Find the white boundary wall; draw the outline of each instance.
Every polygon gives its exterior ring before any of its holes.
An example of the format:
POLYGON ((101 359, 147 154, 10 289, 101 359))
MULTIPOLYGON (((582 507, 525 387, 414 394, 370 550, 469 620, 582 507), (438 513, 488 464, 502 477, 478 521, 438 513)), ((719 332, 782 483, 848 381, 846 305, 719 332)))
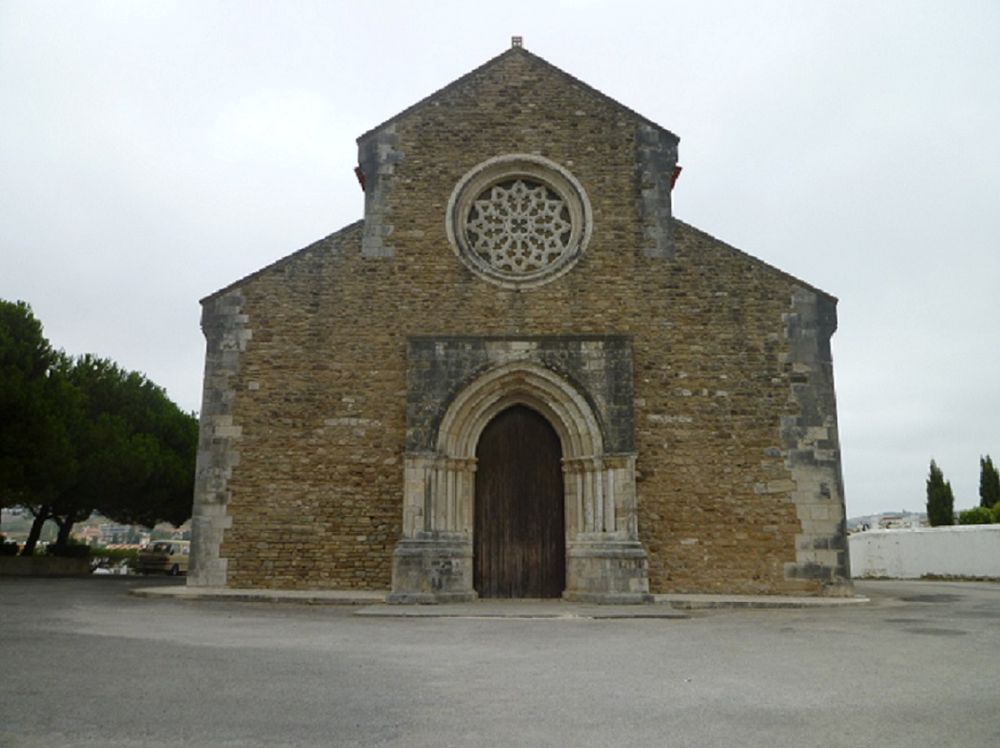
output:
POLYGON ((926 575, 984 577, 1000 578, 1000 524, 908 529, 872 530, 849 535, 849 546, 852 576, 856 578, 872 577, 917 578, 926 575))

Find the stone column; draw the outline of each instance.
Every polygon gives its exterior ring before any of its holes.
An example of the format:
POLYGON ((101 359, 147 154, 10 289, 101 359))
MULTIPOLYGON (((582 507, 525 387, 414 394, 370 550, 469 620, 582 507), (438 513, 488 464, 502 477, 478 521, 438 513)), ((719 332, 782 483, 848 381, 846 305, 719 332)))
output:
POLYGON ((566 524, 566 588, 563 598, 573 601, 618 604, 647 602, 653 600, 649 592, 647 555, 638 539, 635 485, 635 455, 620 455, 563 459, 567 501, 566 524))
POLYGON ((466 601, 477 598, 473 585, 473 529, 472 506, 475 476, 475 458, 452 458, 435 454, 407 454, 405 461, 403 535, 393 554, 392 591, 386 600, 391 603, 428 603, 466 601))

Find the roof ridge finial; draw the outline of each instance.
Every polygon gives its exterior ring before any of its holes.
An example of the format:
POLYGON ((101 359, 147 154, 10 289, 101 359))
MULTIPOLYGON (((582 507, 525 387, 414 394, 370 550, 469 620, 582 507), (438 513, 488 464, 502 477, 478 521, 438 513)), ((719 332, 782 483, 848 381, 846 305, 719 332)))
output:
POLYGON ((511 36, 511 48, 523 48, 523 36, 511 36))

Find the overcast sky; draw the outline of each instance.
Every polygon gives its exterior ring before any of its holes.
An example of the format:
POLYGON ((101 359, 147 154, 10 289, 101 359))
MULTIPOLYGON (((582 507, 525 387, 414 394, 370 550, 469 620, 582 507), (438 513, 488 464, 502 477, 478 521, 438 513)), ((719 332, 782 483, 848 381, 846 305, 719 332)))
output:
POLYGON ((934 456, 955 488, 957 509, 978 504, 979 455, 1000 459, 1000 256, 1000 4, 992 0, 935 2, 602 2, 598 0, 515 2, 133 2, 0 0, 0 298, 29 301, 53 344, 72 354, 92 352, 144 373, 187 410, 199 410, 204 349, 198 299, 362 216, 363 198, 354 175, 356 136, 494 56, 522 34, 526 48, 678 134, 683 172, 673 196, 676 216, 839 297, 839 323, 834 352, 848 515, 923 508, 928 461, 934 456))

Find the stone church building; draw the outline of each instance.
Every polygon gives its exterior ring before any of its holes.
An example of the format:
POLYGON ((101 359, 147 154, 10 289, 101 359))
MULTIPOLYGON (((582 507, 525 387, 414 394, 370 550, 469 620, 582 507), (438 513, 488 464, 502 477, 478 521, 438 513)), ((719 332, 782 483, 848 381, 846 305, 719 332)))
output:
POLYGON ((639 602, 663 592, 843 594, 850 590, 830 339, 836 327, 836 298, 674 218, 671 195, 677 175, 677 136, 527 51, 516 37, 510 49, 358 138, 364 218, 203 299, 202 323, 207 345, 190 585, 260 588, 385 590, 391 602, 429 602, 491 597, 553 597, 596 602, 639 602))

